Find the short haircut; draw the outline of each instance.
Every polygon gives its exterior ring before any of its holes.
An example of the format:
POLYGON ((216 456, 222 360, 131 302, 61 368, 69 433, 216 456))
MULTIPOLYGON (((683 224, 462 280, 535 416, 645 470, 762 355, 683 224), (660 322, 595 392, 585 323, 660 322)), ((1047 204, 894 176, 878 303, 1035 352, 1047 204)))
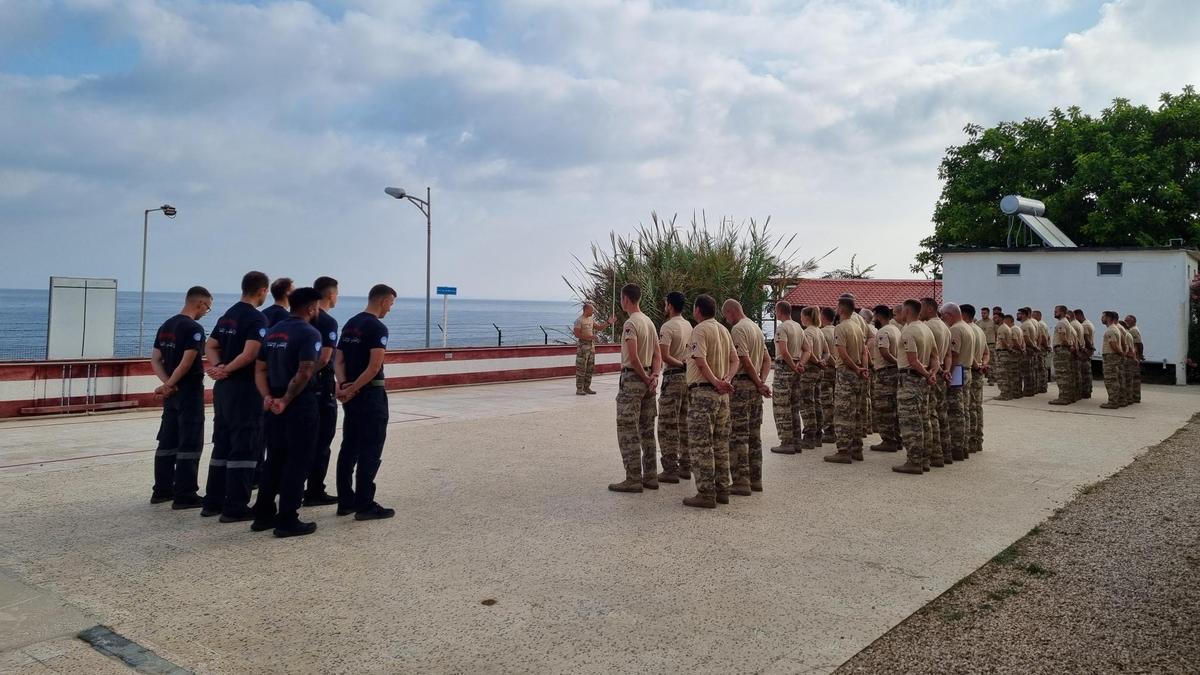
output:
POLYGON ((791 304, 789 302, 780 300, 776 304, 776 313, 786 315, 790 317, 792 314, 793 309, 791 304))
POLYGON ((874 313, 884 318, 892 319, 893 313, 891 308, 883 304, 879 304, 874 309, 874 313))
POLYGON ((831 321, 836 318, 836 313, 833 308, 829 307, 822 307, 820 310, 821 317, 827 321, 831 321))
POLYGON ((1114 311, 1110 310, 1105 310, 1102 315, 1114 321, 1118 320, 1118 313, 1114 311))
POLYGON ((313 284, 313 288, 323 297, 327 297, 329 290, 337 289, 338 283, 336 279, 326 276, 321 276, 316 279, 313 284))
POLYGON ((903 306, 907 308, 914 313, 919 314, 922 308, 922 302, 916 299, 911 299, 911 298, 904 301, 903 306))
POLYGON ((186 300, 190 302, 197 299, 212 299, 212 295, 205 287, 199 286, 194 286, 189 288, 186 294, 186 300))
POLYGON ((271 295, 277 302, 285 299, 294 283, 292 279, 287 277, 280 277, 270 284, 270 289, 271 295))
POLYGON ((991 313, 991 309, 986 306, 984 306, 980 308, 980 313, 986 312, 991 313))
POLYGON ((676 312, 682 312, 686 303, 686 299, 683 293, 677 291, 673 291, 667 294, 666 299, 667 304, 671 306, 676 312))
POLYGON ((396 290, 385 284, 375 284, 370 290, 368 296, 368 300, 371 301, 388 297, 396 297, 397 295, 396 290))
POLYGON ((937 312, 939 309, 937 301, 932 297, 923 297, 920 301, 923 306, 930 308, 937 312))
POLYGON ((965 317, 973 319, 976 313, 976 309, 973 304, 965 303, 960 305, 960 309, 962 313, 965 317))
POLYGON ((993 306, 992 309, 993 313, 1003 313, 1002 308, 1003 307, 997 306, 993 306))
POLYGON ((248 295, 256 293, 269 287, 269 279, 266 274, 258 271, 251 271, 244 275, 241 282, 241 290, 244 295, 248 295))
POLYGON ((308 309, 311 305, 320 301, 322 297, 321 293, 312 287, 302 287, 296 289, 290 294, 288 300, 291 314, 298 314, 308 309))
POLYGON ((622 296, 635 303, 640 301, 641 295, 641 290, 638 285, 630 283, 623 286, 621 290, 622 296))
POLYGON ((715 317, 716 305, 716 301, 711 295, 703 294, 696 298, 695 302, 695 306, 702 316, 707 319, 715 317))
POLYGON ((843 309, 850 313, 854 313, 855 309, 855 302, 853 298, 847 297, 841 297, 838 301, 838 309, 843 309))

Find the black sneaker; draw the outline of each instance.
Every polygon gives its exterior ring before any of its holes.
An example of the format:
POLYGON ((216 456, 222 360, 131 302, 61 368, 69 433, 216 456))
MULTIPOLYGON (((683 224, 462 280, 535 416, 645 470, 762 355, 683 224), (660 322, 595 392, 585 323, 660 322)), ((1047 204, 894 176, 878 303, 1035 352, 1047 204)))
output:
POLYGON ((361 521, 392 518, 395 514, 395 510, 391 508, 387 508, 383 507, 377 503, 373 503, 366 511, 360 511, 355 514, 355 520, 361 521))
POLYGON ((150 500, 151 505, 173 501, 174 497, 173 493, 152 493, 150 500))
POLYGON ((222 514, 219 519, 219 523, 231 523, 251 521, 255 519, 253 513, 249 511, 236 514, 222 514))
POLYGON ((313 522, 307 522, 297 521, 289 525, 282 527, 276 527, 273 533, 276 538, 283 538, 312 534, 317 528, 317 524, 313 522))
POLYGON ((320 506, 336 504, 338 503, 338 498, 323 492, 322 493, 313 495, 307 495, 304 497, 302 505, 305 507, 320 506))
POLYGON ((261 532, 266 530, 275 528, 276 524, 276 517, 273 515, 269 517, 254 517, 250 527, 253 532, 261 532))
POLYGON ((200 512, 201 517, 207 518, 217 516, 222 513, 221 509, 216 509, 205 507, 200 512))
POLYGON ((355 513, 355 509, 352 507, 339 507, 336 512, 336 516, 343 516, 350 515, 355 513))
POLYGON ((172 504, 172 510, 183 510, 203 507, 203 499, 195 494, 190 495, 176 496, 172 504))

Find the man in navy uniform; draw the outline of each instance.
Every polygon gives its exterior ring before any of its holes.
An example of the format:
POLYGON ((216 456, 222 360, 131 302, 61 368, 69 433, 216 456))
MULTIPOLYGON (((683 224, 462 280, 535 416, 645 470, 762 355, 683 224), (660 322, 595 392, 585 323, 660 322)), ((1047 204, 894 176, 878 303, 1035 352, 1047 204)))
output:
POLYGON ((389 333, 382 320, 390 310, 396 297, 396 291, 383 283, 371 288, 365 310, 348 320, 342 331, 335 358, 335 371, 338 384, 337 399, 343 402, 344 416, 342 442, 336 465, 338 516, 354 513, 356 521, 392 518, 396 510, 381 506, 374 499, 376 488, 374 480, 380 465, 388 420, 388 409, 383 364, 389 333))
POLYGON ((201 507, 202 501, 198 494, 198 467, 203 445, 204 427, 204 376, 202 364, 205 335, 198 321, 211 310, 213 297, 204 287, 194 286, 188 290, 184 306, 179 313, 166 321, 158 330, 152 350, 151 363, 154 373, 162 383, 153 393, 164 402, 155 457, 154 480, 151 503, 173 502, 172 508, 177 510, 201 507))
POLYGON ((213 394, 214 410, 213 451, 210 460, 202 517, 219 516, 222 523, 240 522, 251 519, 249 507, 251 488, 261 450, 260 435, 262 416, 262 400, 254 381, 255 364, 267 326, 267 319, 257 308, 265 302, 269 281, 265 273, 252 271, 243 276, 241 299, 229 308, 217 323, 205 347, 210 366, 206 372, 215 382, 213 394))
POLYGON ((327 312, 335 307, 338 297, 338 282, 331 277, 323 276, 315 279, 313 287, 320 295, 319 312, 312 322, 322 338, 314 383, 320 417, 315 454, 308 479, 303 502, 304 507, 337 504, 337 497, 327 494, 325 482, 331 456, 331 444, 336 431, 337 419, 336 387, 333 358, 338 336, 338 322, 327 312))
POLYGON ((313 381, 322 339, 310 322, 317 316, 320 293, 310 287, 296 289, 289 298, 290 317, 268 330, 256 364, 256 385, 263 398, 263 409, 267 412, 264 429, 268 447, 267 460, 254 509, 254 520, 250 528, 256 532, 274 528, 275 537, 286 537, 310 534, 316 530, 316 524, 299 521, 298 510, 301 505, 305 479, 309 474, 315 452, 320 415, 313 381), (280 502, 276 511, 276 496, 280 502))
POLYGON ((294 283, 290 278, 282 277, 271 283, 270 290, 274 303, 263 311, 269 328, 289 317, 288 297, 294 289, 294 283))

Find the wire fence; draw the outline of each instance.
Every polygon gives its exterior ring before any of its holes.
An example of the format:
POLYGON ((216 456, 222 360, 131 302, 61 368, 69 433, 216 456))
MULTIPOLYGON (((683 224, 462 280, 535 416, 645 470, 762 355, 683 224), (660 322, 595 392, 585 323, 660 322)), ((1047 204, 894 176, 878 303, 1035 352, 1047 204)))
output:
MULTIPOLYGON (((458 325, 451 323, 445 341, 447 347, 477 347, 575 344, 571 326, 563 324, 523 324, 469 323, 458 325)), ((30 321, 0 325, 0 361, 20 361, 41 360, 47 357, 47 323, 30 321)), ((156 326, 147 325, 139 346, 139 325, 118 324, 115 333, 114 356, 126 358, 149 355, 156 326)), ((422 349, 425 345, 425 323, 393 323, 385 321, 389 329, 389 345, 391 349, 422 349)), ((440 323, 430 327, 430 348, 440 348, 443 344, 443 332, 440 323)), ((201 321, 207 331, 211 331, 210 321, 201 321)), ((599 339, 606 340, 606 334, 599 339)))

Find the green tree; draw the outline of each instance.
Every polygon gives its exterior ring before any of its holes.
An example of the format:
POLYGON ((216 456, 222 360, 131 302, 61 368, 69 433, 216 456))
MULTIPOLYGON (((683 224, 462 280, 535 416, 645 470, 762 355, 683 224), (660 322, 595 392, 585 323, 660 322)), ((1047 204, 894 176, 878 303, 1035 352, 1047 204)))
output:
POLYGON ((847 268, 839 268, 826 272, 821 275, 821 279, 870 279, 877 265, 873 264, 863 267, 858 267, 856 263, 856 254, 852 255, 847 268))
MULTIPOLYGON (((795 261, 794 237, 773 237, 769 232, 769 219, 760 225, 754 219, 737 226, 728 218, 712 230, 703 215, 686 229, 676 227, 676 217, 665 220, 652 213, 650 225, 639 225, 633 234, 627 237, 611 233, 608 247, 593 242, 590 263, 576 257, 577 281, 563 279, 581 301, 590 301, 605 315, 613 304, 620 287, 627 283, 638 284, 642 291, 642 310, 658 324, 663 320, 662 300, 669 291, 682 291, 689 302, 684 315, 691 318, 691 304, 698 295, 707 293, 721 300, 732 297, 741 301, 748 316, 760 323, 768 305, 781 295, 788 280, 815 271, 818 259, 795 261)), ((617 301, 616 310, 619 320, 625 319, 617 301)))
POLYGON ((1178 95, 1163 93, 1158 107, 1134 106, 1126 99, 1117 99, 1096 118, 1083 113, 1079 108, 1054 109, 1045 117, 1002 123, 989 129, 973 124, 965 126, 966 143, 948 148, 937 173, 945 185, 933 211, 934 233, 923 240, 912 271, 938 275, 942 264, 936 249, 952 246, 1005 246, 1008 218, 999 211, 999 200, 1006 194, 1019 194, 1044 201, 1049 218, 1078 245, 1162 245, 1175 238, 1190 244, 1200 244, 1200 95, 1189 85, 1178 95))

